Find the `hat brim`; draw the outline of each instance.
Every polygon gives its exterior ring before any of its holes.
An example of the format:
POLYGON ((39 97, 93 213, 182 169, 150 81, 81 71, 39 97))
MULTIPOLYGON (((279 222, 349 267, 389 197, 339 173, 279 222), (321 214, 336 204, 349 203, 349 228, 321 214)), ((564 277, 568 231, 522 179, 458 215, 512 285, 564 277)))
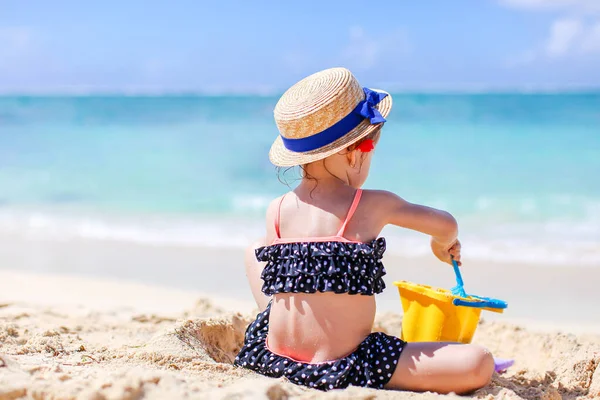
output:
MULTIPOLYGON (((296 152, 289 150, 285 147, 281 136, 278 136, 271 147, 269 154, 269 159, 274 165, 282 167, 289 167, 307 164, 313 162, 326 158, 346 148, 352 144, 367 136, 382 124, 372 124, 366 119, 355 128, 344 136, 329 144, 318 149, 305 152, 296 152)), ((387 96, 374 107, 382 114, 385 119, 389 114, 392 107, 392 96, 388 93, 384 91, 376 89, 370 89, 378 92, 387 94, 387 96)))

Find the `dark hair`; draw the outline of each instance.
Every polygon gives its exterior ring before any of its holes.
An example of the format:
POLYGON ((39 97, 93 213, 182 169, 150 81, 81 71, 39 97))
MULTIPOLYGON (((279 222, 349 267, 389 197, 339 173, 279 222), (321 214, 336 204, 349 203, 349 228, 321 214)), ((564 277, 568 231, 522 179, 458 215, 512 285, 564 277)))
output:
MULTIPOLYGON (((373 140, 376 144, 380 137, 383 124, 381 124, 378 128, 365 137, 347 147, 346 150, 348 152, 355 150, 361 143, 368 139, 373 140)), ((299 165, 300 170, 301 170, 299 178, 295 178, 294 181, 300 180, 304 178, 315 181, 315 186, 314 190, 318 184, 318 180, 310 175, 306 170, 306 167, 310 164, 299 165)), ((282 175, 284 175, 295 167, 288 167, 284 168, 280 167, 277 167, 277 171, 278 179, 281 183, 287 186, 291 189, 289 182, 286 180, 282 179, 282 175)), ((327 169, 326 165, 324 165, 325 169, 333 176, 327 169)), ((361 162, 361 169, 362 167, 362 160, 361 162)))

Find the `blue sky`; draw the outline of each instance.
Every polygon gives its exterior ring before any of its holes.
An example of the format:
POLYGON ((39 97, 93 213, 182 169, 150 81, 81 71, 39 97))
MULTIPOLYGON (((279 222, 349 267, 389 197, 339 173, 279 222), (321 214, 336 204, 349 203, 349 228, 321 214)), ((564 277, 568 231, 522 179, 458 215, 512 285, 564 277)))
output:
POLYGON ((312 72, 334 66, 346 66, 354 72, 363 84, 393 90, 456 90, 600 87, 600 0, 477 0, 303 1, 219 0, 124 1, 108 0, 89 2, 60 0, 33 2, 18 0, 0 0, 0 92, 119 92, 123 91, 266 92, 279 91, 312 72))

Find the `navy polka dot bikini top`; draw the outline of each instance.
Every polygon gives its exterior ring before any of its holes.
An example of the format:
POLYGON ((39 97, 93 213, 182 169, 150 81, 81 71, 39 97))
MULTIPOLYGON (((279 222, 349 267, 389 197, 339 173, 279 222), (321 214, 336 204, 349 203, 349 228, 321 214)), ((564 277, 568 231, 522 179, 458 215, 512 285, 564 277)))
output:
POLYGON ((281 239, 279 228, 279 211, 275 221, 277 238, 271 245, 258 248, 255 252, 258 261, 267 262, 260 277, 264 280, 262 291, 267 295, 282 293, 304 293, 327 292, 370 295, 383 292, 385 284, 382 278, 386 272, 381 260, 386 248, 386 243, 383 236, 368 243, 351 241, 343 237, 346 226, 357 208, 362 192, 358 189, 347 216, 337 235, 332 237, 281 239))

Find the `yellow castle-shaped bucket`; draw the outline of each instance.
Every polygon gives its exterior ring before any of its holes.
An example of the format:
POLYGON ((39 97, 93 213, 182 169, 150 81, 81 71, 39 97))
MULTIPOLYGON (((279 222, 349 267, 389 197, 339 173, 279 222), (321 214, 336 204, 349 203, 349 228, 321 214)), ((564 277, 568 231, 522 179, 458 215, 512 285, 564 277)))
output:
MULTIPOLYGON (((450 290, 435 288, 406 281, 397 281, 393 284, 398 287, 404 314, 402 321, 402 330, 400 338, 408 342, 451 342, 470 343, 473 337, 479 322, 481 311, 486 310, 503 314, 503 309, 507 307, 506 303, 500 300, 468 295, 464 296, 455 295, 450 290)), ((455 269, 460 288, 462 289, 462 281, 457 265, 455 269)))

